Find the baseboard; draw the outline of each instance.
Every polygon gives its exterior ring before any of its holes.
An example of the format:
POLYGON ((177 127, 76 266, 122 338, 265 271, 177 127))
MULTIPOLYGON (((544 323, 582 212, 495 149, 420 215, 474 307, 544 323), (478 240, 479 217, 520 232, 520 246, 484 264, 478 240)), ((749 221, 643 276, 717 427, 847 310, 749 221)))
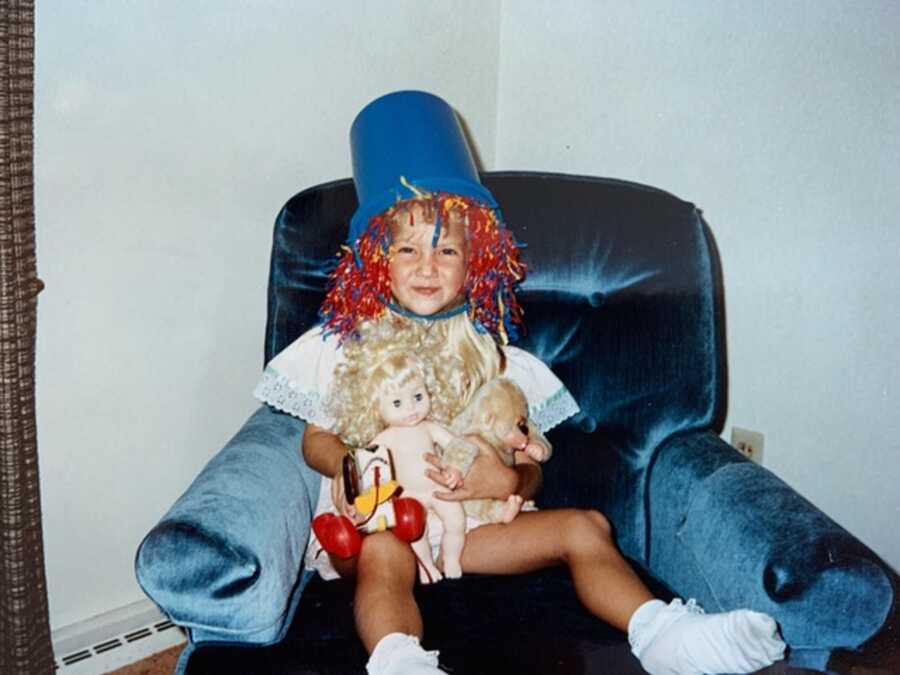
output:
POLYGON ((166 618, 150 600, 142 600, 53 631, 51 637, 58 675, 97 675, 131 664, 186 641, 183 631, 166 618))

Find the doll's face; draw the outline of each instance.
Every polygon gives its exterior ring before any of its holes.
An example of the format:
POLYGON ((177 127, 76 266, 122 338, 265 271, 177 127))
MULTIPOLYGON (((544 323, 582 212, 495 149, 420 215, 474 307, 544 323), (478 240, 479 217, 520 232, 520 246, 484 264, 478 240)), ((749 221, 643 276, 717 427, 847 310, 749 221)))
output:
POLYGON ((435 218, 426 208, 418 203, 398 213, 391 227, 393 243, 389 269, 392 294, 398 303, 408 310, 426 316, 454 307, 462 302, 467 264, 467 249, 464 223, 461 217, 451 217, 449 226, 443 228, 436 246, 432 246, 435 218))
POLYGON ((416 377, 405 384, 400 386, 393 386, 389 384, 383 386, 379 399, 379 411, 383 421, 388 426, 413 426, 424 420, 430 411, 430 398, 421 378, 416 377))

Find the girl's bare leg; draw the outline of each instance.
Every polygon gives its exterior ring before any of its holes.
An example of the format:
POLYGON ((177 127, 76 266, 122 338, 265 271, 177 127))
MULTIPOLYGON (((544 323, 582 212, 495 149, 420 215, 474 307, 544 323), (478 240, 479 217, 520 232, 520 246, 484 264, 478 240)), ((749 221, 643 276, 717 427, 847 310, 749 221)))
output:
POLYGON ((369 534, 364 538, 361 552, 355 559, 345 560, 332 559, 335 568, 342 577, 356 576, 356 586, 354 602, 354 615, 357 633, 370 654, 381 639, 391 633, 401 633, 421 638, 423 633, 422 619, 413 595, 413 588, 416 576, 416 562, 409 544, 398 540, 391 531, 369 534))
POLYGON ((662 601, 649 602, 654 598, 615 547, 608 522, 600 513, 591 511, 561 510, 523 513, 509 524, 482 526, 468 533, 462 568, 468 572, 497 573, 520 573, 560 563, 568 564, 580 601, 597 617, 635 637, 632 650, 649 673, 753 673, 783 657, 785 645, 778 635, 776 622, 766 615, 747 610, 707 615, 697 613, 676 601, 667 607, 662 601), (629 624, 640 607, 636 627, 629 624))
POLYGON ((569 567, 579 599, 591 613, 617 628, 626 632, 630 619, 638 607, 654 597, 620 553, 614 543, 608 521, 600 512, 569 509, 521 513, 509 524, 484 525, 468 532, 462 558, 463 571, 469 573, 506 574, 523 573, 561 564, 569 567))

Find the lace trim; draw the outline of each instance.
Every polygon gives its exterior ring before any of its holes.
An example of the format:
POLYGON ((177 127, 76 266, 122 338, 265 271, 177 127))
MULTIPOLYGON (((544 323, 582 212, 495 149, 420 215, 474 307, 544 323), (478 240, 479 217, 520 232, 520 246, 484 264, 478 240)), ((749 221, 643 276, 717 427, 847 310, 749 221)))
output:
POLYGON ((546 432, 579 412, 580 408, 571 394, 565 387, 561 387, 554 394, 537 406, 531 409, 531 416, 542 432, 546 432))
POLYGON ((333 427, 334 421, 325 411, 323 399, 317 392, 299 391, 291 379, 270 368, 266 368, 259 382, 253 392, 254 397, 267 404, 281 411, 288 413, 305 421, 326 428, 333 427))
MULTIPOLYGON (((295 383, 288 377, 271 368, 266 368, 259 382, 253 392, 254 397, 277 409, 324 428, 330 428, 334 423, 334 419, 326 412, 323 399, 318 392, 297 390, 295 383)), ((562 387, 552 395, 531 410, 531 416, 542 432, 547 432, 580 411, 578 404, 566 388, 562 387)))

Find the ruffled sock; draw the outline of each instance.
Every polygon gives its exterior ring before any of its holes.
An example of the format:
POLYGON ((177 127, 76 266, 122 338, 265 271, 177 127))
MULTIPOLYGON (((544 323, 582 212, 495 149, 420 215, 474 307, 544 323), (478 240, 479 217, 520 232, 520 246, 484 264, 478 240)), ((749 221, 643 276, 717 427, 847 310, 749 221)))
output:
POLYGON ((391 633, 382 638, 375 647, 366 666, 368 675, 443 675, 447 672, 438 668, 438 651, 425 651, 421 646, 417 637, 401 633, 391 633))
POLYGON ((749 610, 739 610, 708 615, 691 599, 684 605, 680 599, 675 599, 668 605, 659 600, 652 600, 639 607, 629 622, 628 635, 632 651, 646 671, 652 675, 693 675, 731 673, 750 673, 770 665, 784 656, 785 643, 780 639, 775 621, 767 615, 749 610))

